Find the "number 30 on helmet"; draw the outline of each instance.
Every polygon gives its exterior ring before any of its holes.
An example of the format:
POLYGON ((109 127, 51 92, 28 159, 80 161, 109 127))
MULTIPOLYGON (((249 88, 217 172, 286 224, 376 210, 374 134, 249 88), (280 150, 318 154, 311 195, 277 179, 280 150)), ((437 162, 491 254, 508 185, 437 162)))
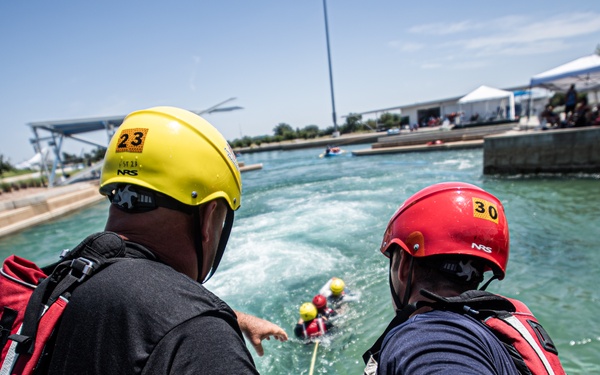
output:
POLYGON ((481 259, 486 263, 486 270, 492 270, 499 280, 504 278, 509 255, 509 230, 503 206, 495 196, 474 185, 458 182, 446 182, 432 185, 419 191, 405 201, 391 218, 386 229, 380 251, 389 258, 392 245, 400 246, 404 251, 417 258, 436 256, 449 256, 454 257, 467 256, 481 259))

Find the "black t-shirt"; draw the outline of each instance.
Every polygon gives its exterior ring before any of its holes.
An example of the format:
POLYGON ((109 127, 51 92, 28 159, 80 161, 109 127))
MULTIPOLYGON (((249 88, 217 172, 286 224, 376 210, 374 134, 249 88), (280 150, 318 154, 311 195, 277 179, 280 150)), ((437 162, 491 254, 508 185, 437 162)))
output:
POLYGON ((56 344, 50 365, 50 374, 258 374, 251 355, 246 346, 234 313, 228 305, 197 282, 165 265, 154 260, 126 258, 103 269, 76 289, 66 309, 58 332, 56 344))

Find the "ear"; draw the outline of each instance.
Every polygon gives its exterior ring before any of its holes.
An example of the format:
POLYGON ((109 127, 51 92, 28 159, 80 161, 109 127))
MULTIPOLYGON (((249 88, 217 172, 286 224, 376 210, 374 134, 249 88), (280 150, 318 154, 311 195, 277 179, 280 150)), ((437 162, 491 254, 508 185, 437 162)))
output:
POLYGON ((202 243, 204 249, 206 245, 209 241, 214 241, 214 230, 213 226, 215 225, 216 220, 214 220, 214 216, 217 210, 217 201, 213 200, 205 204, 200 208, 201 229, 202 243))
POLYGON ((213 265, 220 239, 227 212, 226 204, 217 200, 213 200, 202 205, 199 212, 201 222, 200 227, 202 250, 202 270, 199 270, 199 274, 203 280, 208 274, 213 265))
POLYGON ((199 207, 200 223, 200 230, 201 238, 202 254, 197 254, 197 256, 202 256, 202 269, 198 269, 199 280, 204 280, 211 268, 214 260, 215 254, 213 247, 213 243, 219 239, 215 239, 215 222, 214 217, 217 210, 217 201, 211 201, 199 207))
POLYGON ((398 269, 398 276, 399 280, 406 284, 408 277, 413 275, 409 275, 410 267, 410 263, 411 257, 406 254, 404 250, 400 250, 401 255, 399 253, 399 256, 401 256, 400 262, 398 269))

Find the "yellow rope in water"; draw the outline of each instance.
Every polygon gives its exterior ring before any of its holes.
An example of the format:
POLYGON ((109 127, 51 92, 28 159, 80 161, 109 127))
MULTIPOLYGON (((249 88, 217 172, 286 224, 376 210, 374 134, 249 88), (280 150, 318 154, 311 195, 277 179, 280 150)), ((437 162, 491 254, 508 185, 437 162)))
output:
POLYGON ((315 346, 314 351, 312 356, 311 365, 309 373, 309 375, 313 375, 313 372, 316 358, 317 350, 319 344, 319 340, 316 340, 315 342, 315 346))

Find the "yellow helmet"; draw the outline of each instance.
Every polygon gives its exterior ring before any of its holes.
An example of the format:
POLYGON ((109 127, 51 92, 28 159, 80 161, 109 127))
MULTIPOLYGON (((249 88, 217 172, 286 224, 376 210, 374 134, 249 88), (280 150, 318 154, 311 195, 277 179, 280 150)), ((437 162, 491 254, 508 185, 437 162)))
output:
POLYGON ((330 289, 332 293, 334 296, 338 296, 344 291, 345 285, 344 281, 343 280, 338 278, 334 278, 331 283, 330 285, 330 289))
POLYGON ((299 311, 300 316, 303 321, 310 321, 316 318, 317 314, 317 309, 313 303, 308 302, 301 304, 299 311))
POLYGON ((199 116, 189 111, 173 107, 155 107, 134 112, 127 116, 108 146, 100 180, 100 194, 111 196, 119 184, 130 184, 149 189, 172 198, 188 206, 197 206, 218 198, 224 198, 232 210, 236 210, 240 207, 242 185, 239 167, 234 153, 225 139, 216 128, 199 116))

